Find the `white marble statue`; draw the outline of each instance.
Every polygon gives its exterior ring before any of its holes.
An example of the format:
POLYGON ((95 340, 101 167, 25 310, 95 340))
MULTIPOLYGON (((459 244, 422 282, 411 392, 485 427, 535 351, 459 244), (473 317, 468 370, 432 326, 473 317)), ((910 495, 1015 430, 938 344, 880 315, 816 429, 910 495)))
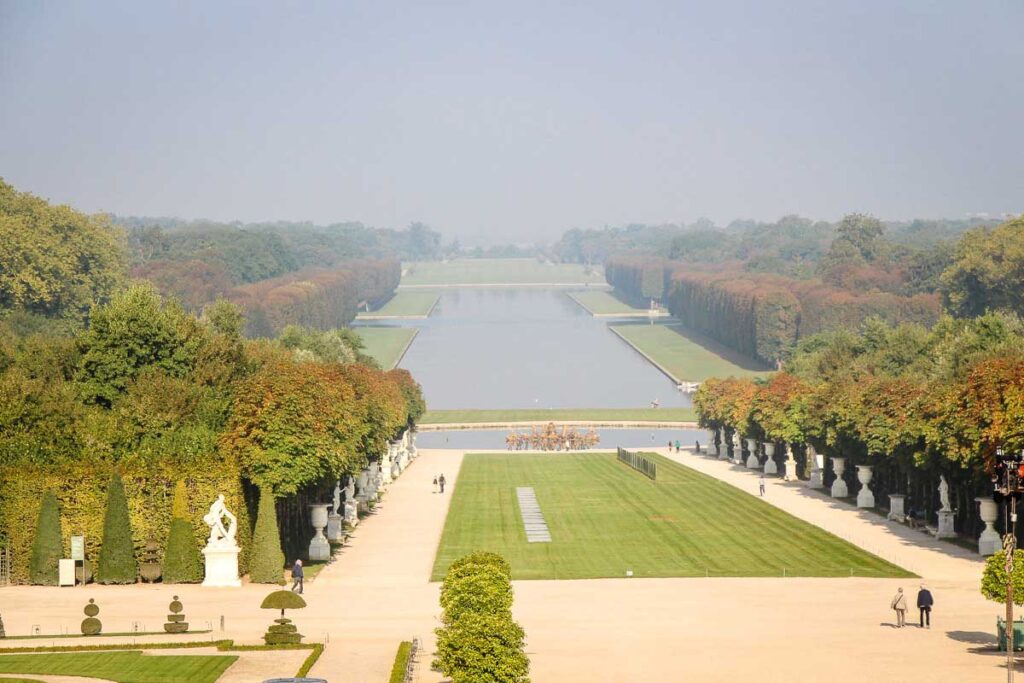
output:
POLYGON ((940 475, 940 482, 938 488, 941 505, 940 511, 945 512, 951 512, 952 510, 950 506, 949 493, 949 485, 944 475, 940 475))
POLYGON ((221 546, 236 547, 237 517, 227 509, 225 502, 224 495, 220 494, 217 499, 211 506, 203 520, 211 529, 207 547, 221 546), (226 528, 224 523, 226 517, 228 524, 226 528))
POLYGON ((341 514, 341 494, 342 490, 340 486, 340 480, 338 480, 335 487, 333 494, 333 503, 332 514, 337 515, 341 514))

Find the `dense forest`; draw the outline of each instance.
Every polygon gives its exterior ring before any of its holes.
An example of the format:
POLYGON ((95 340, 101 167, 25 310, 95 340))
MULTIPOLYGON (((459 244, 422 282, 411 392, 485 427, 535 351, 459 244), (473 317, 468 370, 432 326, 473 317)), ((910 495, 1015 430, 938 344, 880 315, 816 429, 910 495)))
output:
MULTIPOLYGON (((911 224, 891 235, 883 223, 868 216, 851 214, 827 231, 832 240, 820 251, 811 240, 793 242, 805 245, 802 251, 786 251, 784 240, 776 245, 778 252, 767 260, 757 241, 722 246, 715 253, 730 255, 730 260, 715 261, 716 255, 689 261, 675 250, 676 259, 637 253, 609 257, 606 263, 606 280, 629 298, 659 300, 688 327, 708 335, 738 351, 775 365, 786 357, 800 340, 819 332, 839 328, 853 329, 872 316, 892 324, 907 322, 933 325, 945 309, 957 315, 975 315, 988 310, 1023 311, 1019 285, 1024 268, 1024 220, 1018 218, 998 226, 974 225, 952 242, 933 236, 924 240, 921 228, 911 224), (783 258, 783 266, 765 269, 765 264, 783 258)), ((690 253, 703 253, 701 247, 690 253)))
MULTIPOLYGON (((241 230, 234 237, 215 231, 163 238, 149 227, 147 240, 103 216, 88 216, 65 206, 56 206, 0 183, 0 543, 12 549, 14 581, 55 581, 55 566, 38 573, 37 520, 59 518, 57 547, 66 546, 70 534, 85 534, 90 557, 96 558, 104 533, 104 500, 110 490, 123 490, 127 500, 133 568, 149 546, 164 560, 173 518, 187 519, 194 556, 208 531, 201 514, 221 492, 239 518, 244 570, 252 554, 250 539, 261 492, 271 500, 282 525, 278 542, 293 556, 308 527, 306 496, 321 497, 339 476, 357 473, 426 410, 419 387, 406 370, 383 371, 361 353, 360 338, 345 329, 333 329, 350 319, 362 297, 386 297, 398 283, 398 260, 335 241, 337 249, 314 260, 285 235, 241 230), (138 267, 196 263, 223 270, 226 287, 187 303, 164 294, 156 284, 139 279, 138 267), (259 320, 259 339, 246 339, 250 314, 259 320), (53 515, 40 513, 40 501, 53 501, 53 515)), ((101 563, 99 581, 132 582, 136 574, 103 576, 101 563)))

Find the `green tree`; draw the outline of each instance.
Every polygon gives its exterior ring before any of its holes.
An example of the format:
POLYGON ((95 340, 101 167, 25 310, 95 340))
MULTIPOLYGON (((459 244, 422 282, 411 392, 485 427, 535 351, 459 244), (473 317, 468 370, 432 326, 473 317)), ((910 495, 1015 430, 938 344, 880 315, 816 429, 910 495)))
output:
MULTIPOLYGON (((1006 554, 1004 549, 986 559, 981 581, 981 592, 984 597, 989 600, 1002 603, 1006 603, 1007 575, 1005 568, 1006 554)), ((1015 550, 1014 555, 1013 583, 1014 601, 1015 605, 1024 605, 1024 550, 1015 550)))
POLYGON ((976 316, 988 310, 1005 310, 1024 315, 1024 215, 992 229, 979 228, 966 232, 956 246, 954 261, 941 275, 941 289, 947 306, 953 314, 963 317, 976 316))
POLYGON ((107 304, 94 309, 89 330, 79 338, 80 357, 78 375, 86 401, 109 406, 144 368, 156 367, 173 376, 181 376, 191 369, 201 340, 202 328, 199 323, 176 305, 164 303, 152 285, 144 284, 130 287, 107 304))
POLYGON ((455 683, 528 683, 529 660, 524 650, 525 635, 523 629, 507 614, 477 614, 469 613, 450 625, 436 630, 437 638, 437 656, 433 664, 455 683))
POLYGON ((274 496, 268 487, 261 488, 253 541, 253 552, 250 570, 250 580, 255 583, 267 583, 278 584, 282 583, 285 560, 281 547, 274 496))
POLYGON ((57 500, 52 491, 47 491, 44 495, 41 502, 35 536, 32 548, 32 554, 30 568, 30 582, 39 585, 58 585, 58 561, 63 555, 63 547, 58 506, 57 500))
POLYGON ((163 565, 163 582, 168 583, 197 583, 203 580, 203 567, 199 549, 192 525, 189 521, 187 491, 184 481, 179 480, 176 485, 172 508, 172 516, 163 565))
POLYGON ((66 206, 53 206, 44 200, 27 193, 20 193, 0 179, 0 257, 0 309, 24 310, 52 317, 83 320, 92 306, 104 301, 124 284, 126 269, 123 233, 104 216, 89 217, 66 206))
POLYGON ((126 584, 135 583, 137 578, 137 567, 126 495, 120 475, 115 471, 112 475, 108 489, 102 541, 97 570, 97 582, 107 584, 126 584))

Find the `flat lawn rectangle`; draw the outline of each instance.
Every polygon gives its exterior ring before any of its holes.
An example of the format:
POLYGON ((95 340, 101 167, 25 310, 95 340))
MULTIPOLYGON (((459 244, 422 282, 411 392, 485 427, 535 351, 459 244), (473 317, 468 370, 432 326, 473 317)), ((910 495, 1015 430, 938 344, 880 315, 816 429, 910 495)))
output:
POLYGON ((579 283, 604 284, 603 268, 589 268, 580 264, 543 263, 531 258, 510 259, 461 259, 443 262, 417 262, 409 263, 400 285, 462 285, 485 284, 566 284, 579 283))
POLYGON ((528 409, 428 410, 419 422, 423 424, 492 423, 501 422, 576 421, 639 422, 696 422, 697 418, 694 408, 661 407, 663 408, 632 408, 528 409))
POLYGON ((398 318, 405 317, 420 318, 427 317, 438 301, 439 294, 435 292, 409 291, 402 291, 397 293, 380 308, 375 311, 357 314, 357 318, 362 319, 387 318, 398 318))
POLYGON ((637 308, 623 301, 611 293, 604 291, 583 291, 566 293, 593 315, 628 315, 632 316, 649 314, 647 309, 637 308))
POLYGON ((25 654, 0 655, 0 673, 75 676, 99 678, 124 683, 214 683, 238 658, 233 655, 145 655, 139 651, 25 654))
POLYGON ((364 353, 374 358, 384 370, 390 370, 396 366, 418 332, 418 328, 394 327, 356 327, 355 330, 364 342, 364 353))
POLYGON ((616 325, 610 328, 632 346, 668 371, 673 377, 680 381, 701 382, 711 377, 748 376, 768 375, 772 372, 751 359, 747 358, 710 340, 702 339, 688 333, 676 324, 639 323, 616 325))
POLYGON ((469 454, 463 459, 431 577, 439 581, 453 560, 476 550, 498 552, 511 563, 514 579, 575 579, 621 577, 630 569, 635 577, 822 576, 908 577, 914 575, 853 545, 725 483, 655 454, 645 454, 657 462, 658 478, 656 482, 618 462, 614 453, 502 454, 469 454), (553 540, 549 543, 527 543, 515 493, 518 486, 532 486, 553 540))

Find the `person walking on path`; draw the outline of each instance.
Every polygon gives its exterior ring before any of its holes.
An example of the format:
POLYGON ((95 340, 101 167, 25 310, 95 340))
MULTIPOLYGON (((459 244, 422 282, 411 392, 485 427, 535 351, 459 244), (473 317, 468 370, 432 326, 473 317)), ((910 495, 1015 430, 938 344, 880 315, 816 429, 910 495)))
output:
POLYGON ((762 498, 765 494, 765 490, 766 484, 763 474, 759 478, 758 482, 759 484, 759 494, 762 498))
POLYGON ((444 493, 445 486, 446 482, 443 472, 438 478, 438 482, 440 489, 440 493, 444 493))
POLYGON ((433 479, 433 493, 437 493, 438 491, 438 479, 436 475, 433 479))
POLYGON ((896 611, 897 621, 897 628, 903 628, 905 624, 907 605, 905 595, 901 586, 892 600, 890 607, 896 611))
POLYGON ((680 452, 680 441, 678 440, 676 440, 674 446, 675 444, 675 452, 678 453, 680 452))
POLYGON ((297 592, 302 595, 303 591, 303 580, 304 576, 303 567, 301 559, 296 559, 296 560, 291 570, 291 574, 293 581, 292 591, 295 592, 297 587, 297 592))
POLYGON ((926 628, 930 629, 930 613, 934 602, 932 595, 925 585, 921 583, 917 598, 917 603, 920 613, 920 620, 919 624, 921 628, 926 628))

